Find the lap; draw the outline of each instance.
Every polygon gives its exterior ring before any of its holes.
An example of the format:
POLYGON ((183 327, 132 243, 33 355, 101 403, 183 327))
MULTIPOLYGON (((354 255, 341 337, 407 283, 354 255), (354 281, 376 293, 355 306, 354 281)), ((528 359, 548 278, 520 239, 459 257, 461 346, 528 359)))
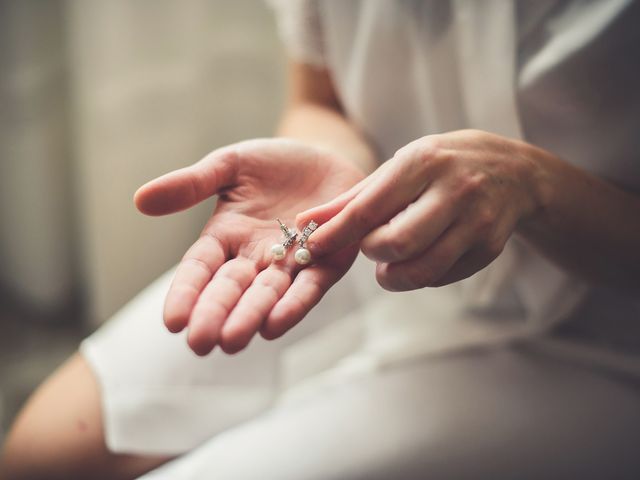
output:
POLYGON ((168 453, 191 452, 143 478, 159 480, 165 478, 294 478, 298 479, 403 478, 430 475, 437 478, 601 478, 615 472, 640 472, 632 447, 640 442, 640 395, 636 387, 524 348, 488 348, 467 353, 428 357, 367 374, 356 379, 320 389, 303 400, 270 408, 275 395, 282 349, 342 314, 335 306, 349 304, 350 289, 335 289, 312 316, 278 342, 253 341, 245 353, 231 357, 219 355, 198 359, 186 349, 183 337, 170 335, 160 328, 162 299, 170 277, 166 276, 141 295, 93 339, 98 348, 84 350, 94 356, 92 366, 101 382, 108 444, 112 450, 142 453, 168 453))
POLYGON ((100 385, 105 436, 108 447, 115 452, 161 455, 174 455, 190 450, 211 436, 253 417, 271 406, 281 387, 282 354, 288 346, 342 317, 362 302, 361 294, 354 290, 354 275, 366 264, 357 262, 343 281, 343 288, 332 290, 306 319, 280 339, 267 341, 257 336, 247 349, 231 357, 216 349, 210 356, 198 357, 186 347, 185 332, 171 335, 162 325, 162 310, 164 298, 174 272, 168 272, 148 287, 82 344, 81 351, 91 367, 100 385))
POLYGON ((367 375, 351 382, 324 388, 302 401, 283 405, 214 437, 190 453, 143 477, 147 480, 178 478, 257 478, 292 479, 485 478, 639 478, 640 462, 636 450, 640 440, 640 395, 639 388, 524 348, 502 347, 420 360, 367 375))

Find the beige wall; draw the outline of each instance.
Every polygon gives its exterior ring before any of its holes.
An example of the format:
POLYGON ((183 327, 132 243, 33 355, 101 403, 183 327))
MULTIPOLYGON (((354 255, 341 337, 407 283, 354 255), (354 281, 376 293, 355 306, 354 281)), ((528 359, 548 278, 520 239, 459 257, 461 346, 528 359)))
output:
POLYGON ((60 2, 0 1, 0 285, 29 305, 31 309, 45 313, 67 302, 76 280, 74 264, 74 236, 70 234, 72 227, 71 199, 73 186, 70 174, 70 152, 67 110, 69 98, 66 93, 65 42, 60 2))
MULTIPOLYGON (((64 196, 54 192, 61 185, 71 184, 72 214, 66 214, 56 206, 63 225, 55 235, 57 220, 47 227, 60 246, 56 261, 65 265, 52 265, 34 275, 54 284, 59 273, 67 269, 69 277, 82 285, 89 301, 91 322, 103 321, 147 283, 177 261, 196 236, 213 203, 169 218, 145 218, 136 212, 130 198, 137 187, 154 176, 195 161, 214 148, 241 139, 271 134, 283 97, 283 60, 270 11, 258 0, 211 1, 199 0, 71 0, 57 3, 60 9, 69 89, 69 120, 66 146, 54 157, 39 150, 35 170, 46 171, 56 161, 67 164, 64 175, 52 175, 45 182, 64 206, 64 196), (79 276, 74 274, 73 261, 77 261, 79 276)), ((0 252, 6 258, 22 258, 27 265, 29 252, 42 250, 29 239, 34 230, 17 233, 3 230, 1 234, 14 246, 0 252)), ((45 206, 51 194, 31 203, 45 206)), ((27 186, 19 184, 16 195, 25 194, 27 186)), ((13 163, 16 171, 25 168, 23 162, 13 163)))

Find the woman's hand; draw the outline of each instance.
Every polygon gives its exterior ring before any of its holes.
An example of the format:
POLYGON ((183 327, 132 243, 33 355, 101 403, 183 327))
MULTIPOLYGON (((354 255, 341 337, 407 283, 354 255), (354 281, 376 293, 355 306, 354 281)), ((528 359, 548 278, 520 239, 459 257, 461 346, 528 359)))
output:
POLYGON ((292 228, 296 213, 334 198, 358 182, 364 176, 349 163, 326 151, 286 139, 263 139, 243 142, 217 150, 192 166, 172 172, 148 183, 139 189, 135 196, 135 202, 140 211, 149 215, 163 215, 188 208, 214 195, 219 195, 215 209, 200 237, 187 252, 179 265, 165 302, 164 315, 165 324, 170 331, 177 332, 188 326, 188 344, 198 355, 208 354, 217 343, 229 354, 243 349, 258 330, 266 338, 276 338, 297 323, 346 272, 356 258, 357 246, 339 248, 316 263, 302 269, 293 261, 293 251, 282 261, 272 262, 270 247, 281 240, 281 232, 275 219, 279 218, 292 228))
POLYGON ((310 248, 315 256, 325 255, 359 243, 364 254, 377 263, 377 280, 387 290, 400 291, 448 284, 470 276, 484 267, 497 257, 520 221, 538 209, 537 177, 541 176, 535 158, 541 151, 525 143, 480 131, 467 130, 424 137, 405 146, 370 176, 333 201, 302 213, 297 218, 298 225, 314 218, 322 224, 312 238, 310 248))

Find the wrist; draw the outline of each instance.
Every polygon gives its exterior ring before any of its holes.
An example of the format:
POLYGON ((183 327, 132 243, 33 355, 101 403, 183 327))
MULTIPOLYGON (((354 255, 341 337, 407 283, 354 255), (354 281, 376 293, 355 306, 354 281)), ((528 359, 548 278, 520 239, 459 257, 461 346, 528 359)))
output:
POLYGON ((529 200, 526 206, 518 224, 518 230, 522 230, 537 223, 541 218, 545 216, 552 202, 555 187, 553 180, 555 176, 553 172, 553 165, 557 160, 553 155, 546 151, 530 144, 521 141, 521 156, 524 160, 523 184, 529 200))

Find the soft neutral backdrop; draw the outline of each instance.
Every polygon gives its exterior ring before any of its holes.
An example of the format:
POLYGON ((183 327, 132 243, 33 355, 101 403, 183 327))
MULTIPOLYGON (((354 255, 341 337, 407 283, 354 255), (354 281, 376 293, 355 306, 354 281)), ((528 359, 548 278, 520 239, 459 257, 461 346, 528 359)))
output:
POLYGON ((150 178, 195 161, 214 148, 244 138, 269 135, 273 130, 283 95, 283 57, 270 10, 260 0, 46 0, 0 0, 0 282, 4 293, 44 315, 79 300, 85 305, 86 320, 94 325, 106 319, 153 278, 177 261, 197 234, 212 204, 166 219, 145 218, 135 211, 131 199, 136 188, 150 178))

